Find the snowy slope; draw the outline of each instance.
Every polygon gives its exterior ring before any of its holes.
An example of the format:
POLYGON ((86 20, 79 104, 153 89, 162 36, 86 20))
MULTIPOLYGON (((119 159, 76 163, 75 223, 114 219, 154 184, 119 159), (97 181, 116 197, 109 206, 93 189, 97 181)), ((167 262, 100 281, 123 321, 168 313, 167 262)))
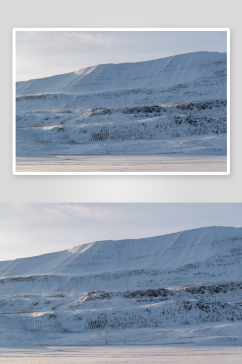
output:
POLYGON ((115 64, 107 64, 90 67, 71 73, 40 79, 17 83, 17 95, 61 94, 81 94, 111 91, 111 92, 128 89, 128 90, 151 89, 168 90, 182 84, 193 85, 194 88, 199 88, 205 92, 212 89, 217 90, 217 95, 213 97, 226 98, 224 90, 213 86, 223 83, 226 85, 226 66, 227 54, 214 52, 194 52, 150 61, 133 63, 115 64))
MULTIPOLYGON (((10 261, 0 262, 0 315, 1 335, 10 335, 9 340, 19 341, 20 329, 25 342, 47 345, 46 336, 49 344, 57 342, 55 333, 64 333, 66 342, 79 345, 80 336, 74 334, 86 333, 82 338, 87 344, 103 342, 102 330, 114 331, 113 343, 125 343, 128 334, 132 343, 153 342, 157 334, 156 329, 161 328, 170 331, 168 342, 185 341, 199 344, 234 345, 230 336, 241 329, 242 313, 242 228, 222 227, 206 227, 152 238, 115 241, 99 241, 56 253, 10 261), (36 320, 41 320, 43 335, 33 336, 30 332, 36 328, 36 320), (187 325, 193 325, 188 338, 180 339, 185 335, 187 325), (182 328, 177 335, 177 326, 182 328)), ((159 340, 168 341, 167 336, 162 334, 159 340)), ((238 343, 242 343, 241 335, 237 335, 238 343)))
POLYGON ((56 290, 63 292, 75 292, 77 288, 79 292, 84 292, 98 290, 109 290, 107 291, 147 288, 156 288, 186 284, 193 284, 201 282, 217 281, 240 280, 242 273, 242 228, 208 227, 145 239, 113 241, 101 241, 79 246, 69 250, 6 262, 0 262, 0 270, 2 293, 21 291, 23 286, 27 293, 42 291, 46 292, 56 290))
MULTIPOLYGON (((16 83, 16 105, 17 147, 19 141, 26 141, 26 147, 29 153, 33 153, 33 148, 28 147, 28 141, 46 142, 48 133, 50 133, 53 146, 52 154, 59 143, 72 145, 76 144, 80 145, 80 153, 84 153, 81 144, 89 144, 94 145, 102 141, 114 141, 173 138, 185 136, 227 133, 227 54, 214 52, 196 52, 150 61, 133 63, 100 65, 83 69, 72 73, 40 79, 16 83)), ((19 142, 18 154, 23 149, 19 142)), ((226 153, 215 149, 214 153, 226 153)), ((199 151, 203 154, 204 150, 199 147, 199 151)))

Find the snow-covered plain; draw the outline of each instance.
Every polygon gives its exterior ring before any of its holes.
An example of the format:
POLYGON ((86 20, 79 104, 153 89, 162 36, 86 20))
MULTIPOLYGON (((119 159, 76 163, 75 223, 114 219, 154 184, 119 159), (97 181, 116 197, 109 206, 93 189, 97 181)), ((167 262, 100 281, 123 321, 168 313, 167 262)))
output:
POLYGON ((123 172, 134 173, 146 173, 169 172, 177 174, 177 173, 192 172, 227 172, 227 160, 226 156, 166 156, 163 155, 159 156, 119 156, 85 156, 81 157, 73 156, 66 156, 58 155, 56 156, 52 156, 37 158, 18 158, 18 162, 16 168, 16 172, 27 173, 40 172, 51 173, 82 172, 89 173, 100 172, 104 173, 115 172, 119 173, 123 172))
POLYGON ((75 363, 79 356, 83 356, 83 362, 141 362, 157 362, 161 360, 173 362, 195 360, 203 361, 206 351, 206 361, 237 360, 241 355, 242 337, 242 228, 218 227, 207 227, 150 238, 131 240, 93 242, 64 251, 32 257, 0 262, 0 352, 6 363, 11 362, 13 355, 18 356, 19 362, 33 356, 33 362, 43 363, 41 356, 46 355, 57 361, 58 354, 69 355, 68 362, 75 363), (37 320, 41 322, 41 331, 36 330, 37 320), (97 347, 93 352, 87 346, 97 347))
POLYGON ((16 83, 16 149, 17 157, 25 158, 32 157, 40 158, 47 156, 51 153, 57 155, 85 155, 106 154, 147 155, 176 153, 178 155, 226 155, 227 115, 227 70, 226 53, 206 52, 195 52, 146 62, 100 65, 83 69, 73 73, 16 83), (111 144, 107 151, 107 143, 111 144))
POLYGON ((168 363, 172 364, 183 363, 194 364, 194 362, 199 364, 230 363, 240 364, 242 352, 241 348, 229 347, 231 348, 212 347, 204 347, 201 349, 190 347, 177 348, 174 346, 163 348, 155 346, 123 347, 111 347, 107 346, 98 348, 90 347, 73 348, 67 347, 49 347, 42 350, 39 348, 30 348, 19 350, 14 348, 11 352, 5 350, 0 357, 0 363, 37 364, 49 363, 52 364, 74 364, 78 363, 91 364, 95 364, 118 363, 116 364, 133 363, 143 364, 152 363, 168 363))

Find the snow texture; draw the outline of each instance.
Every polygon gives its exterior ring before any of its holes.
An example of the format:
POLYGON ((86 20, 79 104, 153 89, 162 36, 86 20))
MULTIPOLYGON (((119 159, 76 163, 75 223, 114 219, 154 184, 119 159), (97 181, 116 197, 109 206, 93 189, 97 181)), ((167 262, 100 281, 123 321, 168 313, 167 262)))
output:
POLYGON ((115 345, 136 344, 152 344, 191 343, 195 345, 242 345, 241 329, 242 325, 242 228, 222 227, 207 227, 150 238, 132 240, 108 241, 100 241, 75 247, 64 251, 32 257, 0 262, 0 317, 1 335, 7 337, 14 334, 15 340, 19 330, 24 332, 20 342, 35 343, 38 337, 38 344, 64 345, 68 343, 75 345, 104 345, 106 339, 105 332, 109 331, 109 343, 115 345), (41 333, 33 334, 36 329, 36 320, 41 321, 41 333))
MULTIPOLYGON (((17 156, 22 156, 38 155, 41 142, 43 149, 40 154, 54 153, 58 155, 60 147, 64 155, 68 149, 73 147, 71 154, 91 154, 98 150, 101 142, 110 142, 114 144, 114 149, 109 151, 110 154, 123 154, 123 149, 115 148, 115 142, 131 141, 130 145, 135 145, 134 151, 126 150, 125 154, 150 154, 157 153, 153 148, 154 144, 150 145, 149 150, 143 152, 138 142, 158 140, 172 140, 180 137, 187 138, 191 137, 226 135, 227 127, 227 54, 214 52, 195 52, 146 62, 98 65, 67 74, 16 83, 16 126, 17 156), (47 141, 51 146, 47 147, 47 141)), ((220 149, 212 141, 211 145, 204 144, 189 146, 188 150, 176 150, 174 153, 226 155, 226 146, 224 142, 220 149)), ((107 153, 106 146, 97 152, 103 155, 107 153)), ((158 153, 169 153, 169 150, 159 150, 158 153)))

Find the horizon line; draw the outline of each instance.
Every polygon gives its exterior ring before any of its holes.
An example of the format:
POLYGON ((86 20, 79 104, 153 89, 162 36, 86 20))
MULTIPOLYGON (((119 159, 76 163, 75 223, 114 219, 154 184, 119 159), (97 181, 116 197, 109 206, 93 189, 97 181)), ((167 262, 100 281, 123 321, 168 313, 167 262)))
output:
POLYGON ((50 76, 43 77, 37 78, 27 79, 29 80, 16 81, 16 83, 27 82, 31 81, 38 80, 46 79, 54 77, 62 76, 70 74, 75 73, 78 71, 90 68, 106 65, 120 65, 129 64, 142 63, 156 61, 163 59, 180 56, 189 54, 198 53, 212 53, 227 54, 227 50, 226 52, 210 51, 195 51, 193 52, 181 53, 173 55, 160 58, 152 59, 144 61, 129 62, 115 63, 102 63, 86 67, 70 72, 63 73, 50 76))

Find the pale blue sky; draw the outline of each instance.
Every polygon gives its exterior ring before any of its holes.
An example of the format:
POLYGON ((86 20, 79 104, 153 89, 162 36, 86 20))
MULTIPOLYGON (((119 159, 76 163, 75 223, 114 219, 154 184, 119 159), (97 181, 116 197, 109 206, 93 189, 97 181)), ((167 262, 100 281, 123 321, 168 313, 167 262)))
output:
POLYGON ((141 238, 155 236, 196 228, 210 226, 227 226, 242 227, 242 203, 234 204, 227 203, 215 204, 198 203, 190 204, 181 203, 133 204, 122 203, 112 204, 40 204, 0 204, 0 260, 7 260, 53 252, 68 249, 83 244, 101 240, 116 240, 128 238, 141 238))
POLYGON ((210 51, 227 52, 226 32, 210 31, 135 31, 74 31, 18 31, 16 34, 16 80, 21 81, 71 72, 87 67, 99 64, 133 62, 144 61, 166 57, 174 55, 198 51, 210 51))

